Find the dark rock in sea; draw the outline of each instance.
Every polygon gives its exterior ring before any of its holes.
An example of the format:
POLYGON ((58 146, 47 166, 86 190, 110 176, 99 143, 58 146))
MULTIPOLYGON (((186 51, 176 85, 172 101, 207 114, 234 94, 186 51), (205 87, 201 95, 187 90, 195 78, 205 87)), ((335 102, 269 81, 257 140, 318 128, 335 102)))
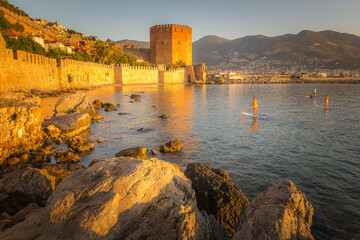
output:
POLYGON ((152 155, 158 155, 160 152, 154 149, 152 149, 151 152, 152 155))
POLYGON ((108 109, 115 109, 116 107, 114 104, 110 103, 105 103, 104 102, 103 107, 105 110, 108 109))
POLYGON ((191 187, 191 182, 175 167, 171 164, 157 159, 144 160, 125 158, 101 160, 86 169, 76 171, 61 182, 49 199, 45 207, 37 209, 27 216, 24 221, 0 233, 0 239, 106 239, 110 240, 121 239, 179 239, 220 240, 227 239, 226 230, 217 223, 213 216, 208 216, 204 211, 200 212, 196 205, 196 200, 194 192, 191 187))
POLYGON ((100 138, 100 139, 97 140, 98 143, 100 143, 108 141, 108 140, 100 138))
POLYGON ((205 210, 208 215, 213 214, 219 223, 228 230, 229 237, 234 236, 237 221, 244 209, 249 203, 249 201, 240 189, 234 185, 225 170, 212 168, 210 166, 200 163, 190 163, 187 167, 185 174, 192 182, 192 186, 195 191, 197 200, 197 204, 200 210, 205 210))
POLYGON ((180 151, 183 147, 183 145, 180 141, 176 140, 172 141, 170 141, 164 145, 161 145, 160 148, 160 152, 167 153, 176 152, 180 151))
POLYGON ((74 136, 74 137, 67 139, 66 142, 68 149, 72 152, 79 152, 79 153, 88 151, 93 149, 95 144, 93 141, 89 140, 86 139, 80 136, 74 136))
POLYGON ((139 159, 147 159, 148 156, 147 149, 142 147, 136 147, 134 148, 130 148, 123 150, 119 152, 114 156, 118 157, 122 157, 121 156, 125 157, 129 157, 139 159))
POLYGON ((133 94, 129 97, 132 99, 134 99, 132 100, 139 102, 137 101, 141 101, 140 98, 141 96, 138 94, 133 94))
POLYGON ((119 112, 118 115, 129 115, 131 113, 119 112))
POLYGON ((58 101, 55 106, 55 116, 60 116, 65 114, 78 113, 86 113, 94 120, 98 120, 103 118, 96 110, 93 105, 93 102, 91 101, 90 97, 83 93, 70 93, 72 94, 67 94, 61 97, 58 101))
POLYGON ((312 217, 314 213, 314 209, 310 202, 308 202, 304 193, 299 189, 289 180, 284 180, 279 183, 271 187, 265 191, 257 195, 247 207, 242 214, 236 229, 236 233, 232 239, 237 240, 273 239, 289 239, 293 240, 298 239, 307 239, 312 240, 314 239, 311 233, 312 217))
POLYGON ((49 125, 53 125, 58 128, 62 130, 62 134, 69 137, 73 136, 89 128, 91 121, 89 114, 85 113, 80 113, 76 114, 71 114, 55 117, 53 117, 49 120, 45 120, 43 124, 44 127, 47 127, 49 125))
POLYGON ((16 213, 20 210, 24 208, 31 203, 35 203, 40 206, 44 206, 48 198, 54 190, 55 186, 55 179, 53 176, 49 175, 47 171, 28 167, 21 169, 16 169, 8 173, 4 173, 0 181, 0 208, 4 211, 12 215, 16 213))
POLYGON ((121 105, 119 104, 117 104, 116 107, 121 107, 121 105))
POLYGON ((97 110, 102 108, 103 107, 103 103, 98 99, 97 98, 94 102, 93 100, 93 105, 96 110, 97 108, 97 110))
POLYGON ((159 118, 164 118, 162 119, 167 118, 168 118, 168 115, 166 114, 161 114, 163 115, 159 116, 159 118))

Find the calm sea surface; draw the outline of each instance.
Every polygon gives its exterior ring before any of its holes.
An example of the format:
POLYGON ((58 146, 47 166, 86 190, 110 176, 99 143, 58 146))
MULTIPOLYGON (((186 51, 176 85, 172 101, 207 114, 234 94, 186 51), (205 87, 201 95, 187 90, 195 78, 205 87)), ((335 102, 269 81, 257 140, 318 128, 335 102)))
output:
MULTIPOLYGON (((240 187, 250 201, 260 192, 286 178, 292 180, 306 195, 315 208, 312 231, 315 239, 360 239, 360 84, 288 84, 283 85, 191 85, 104 87, 87 92, 92 98, 121 105, 118 111, 108 113, 100 111, 104 118, 102 123, 93 123, 90 130, 83 134, 95 141, 100 138, 108 139, 103 143, 96 143, 94 152, 83 157, 81 164, 88 165, 94 158, 112 158, 119 151, 127 148, 141 146, 149 149, 157 149, 166 142, 177 139, 184 143, 182 152, 171 154, 159 154, 158 158, 178 164, 183 171, 190 162, 203 162, 213 167, 225 169, 235 184, 240 187), (252 103, 253 95, 259 100, 259 114, 264 115, 266 119, 257 119, 239 113, 252 103), (317 91, 316 104, 324 106, 325 94, 329 94, 329 110, 315 107, 313 100, 309 98, 315 87, 317 91), (134 93, 140 93, 142 102, 130 103, 130 96, 134 93), (169 115, 169 119, 160 119, 159 116, 164 113, 169 115), (126 112, 131 114, 120 116, 117 112, 126 112), (149 129, 139 132, 139 128, 149 129)), ((56 98, 43 99, 42 103, 46 108, 46 114, 51 115, 56 98)))

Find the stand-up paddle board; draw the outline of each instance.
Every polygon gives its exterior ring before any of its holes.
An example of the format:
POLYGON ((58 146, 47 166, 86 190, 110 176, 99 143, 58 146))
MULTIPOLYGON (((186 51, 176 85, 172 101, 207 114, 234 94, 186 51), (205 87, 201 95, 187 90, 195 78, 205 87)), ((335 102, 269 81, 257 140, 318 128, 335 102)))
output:
POLYGON ((316 105, 314 105, 315 107, 327 109, 336 109, 332 107, 327 107, 316 105))
POLYGON ((267 118, 265 116, 259 115, 254 115, 250 113, 242 112, 242 114, 256 118, 267 118))

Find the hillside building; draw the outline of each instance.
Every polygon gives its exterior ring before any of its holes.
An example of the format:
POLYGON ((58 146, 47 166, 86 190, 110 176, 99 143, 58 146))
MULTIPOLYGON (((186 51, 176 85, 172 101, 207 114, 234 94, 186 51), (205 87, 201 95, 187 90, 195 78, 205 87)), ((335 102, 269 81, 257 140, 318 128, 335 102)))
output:
POLYGON ((166 64, 171 63, 175 64, 179 61, 183 61, 187 65, 192 65, 192 30, 189 26, 181 25, 170 24, 168 25, 156 25, 150 28, 150 60, 151 64, 166 64))

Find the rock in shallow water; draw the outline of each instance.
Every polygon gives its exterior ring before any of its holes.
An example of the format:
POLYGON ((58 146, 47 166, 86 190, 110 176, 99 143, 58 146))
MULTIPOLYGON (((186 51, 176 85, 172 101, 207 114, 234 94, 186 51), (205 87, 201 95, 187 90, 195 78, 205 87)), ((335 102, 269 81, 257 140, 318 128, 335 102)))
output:
POLYGON ((87 113, 94 120, 102 119, 103 117, 98 113, 94 107, 90 97, 83 93, 70 93, 72 94, 67 94, 61 97, 58 101, 55 106, 55 116, 58 116, 63 114, 78 113, 87 113))
POLYGON ((91 120, 90 116, 86 113, 81 113, 77 114, 71 114, 55 117, 53 117, 49 120, 44 121, 43 126, 46 127, 49 125, 53 125, 58 128, 62 130, 62 133, 66 136, 70 137, 75 135, 89 128, 90 124, 91 124, 91 120))
POLYGON ((164 145, 161 145, 160 148, 160 152, 167 153, 173 152, 177 152, 181 150, 183 148, 183 144, 179 141, 177 140, 173 140, 175 141, 170 141, 164 145))
POLYGON ((136 147, 134 148, 130 148, 123 150, 119 152, 114 156, 119 157, 130 157, 138 159, 147 159, 148 155, 147 153, 147 149, 142 147, 136 147))
POLYGON ((0 234, 0 239, 121 239, 192 239, 196 240, 219 239, 227 239, 226 230, 218 225, 213 217, 209 217, 205 212, 200 212, 196 205, 195 194, 191 187, 191 182, 175 167, 171 164, 157 159, 143 160, 123 158, 100 160, 87 169, 77 171, 62 181, 51 196, 45 208, 37 210, 28 216, 25 221, 16 225, 0 234))
POLYGON ((74 152, 83 152, 88 151, 93 149, 95 144, 94 142, 86 139, 80 136, 74 136, 74 137, 67 139, 66 143, 68 147, 69 151, 74 152))
POLYGON ((246 197, 238 187, 236 187, 230 179, 227 172, 225 170, 212 168, 207 165, 200 163, 193 163, 188 165, 185 174, 192 182, 192 186, 195 190, 198 206, 200 210, 205 210, 209 215, 213 214, 219 223, 227 228, 230 238, 234 235, 237 221, 244 209, 249 203, 248 199, 246 197))
POLYGON ((244 211, 237 226, 237 231, 233 239, 236 240, 274 239, 290 239, 292 240, 299 239, 303 240, 308 239, 313 240, 311 233, 312 217, 314 213, 314 209, 310 202, 308 202, 303 192, 299 189, 289 180, 284 180, 279 183, 271 187, 267 190, 257 195, 244 211))

